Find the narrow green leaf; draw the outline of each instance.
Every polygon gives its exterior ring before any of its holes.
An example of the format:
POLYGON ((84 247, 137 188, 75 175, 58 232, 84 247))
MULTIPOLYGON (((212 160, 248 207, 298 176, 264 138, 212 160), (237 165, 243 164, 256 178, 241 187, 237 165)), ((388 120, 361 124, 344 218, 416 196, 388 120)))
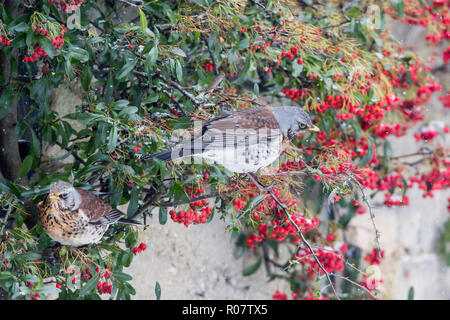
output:
POLYGON ((410 300, 414 300, 414 288, 412 285, 409 289, 408 294, 408 298, 406 299, 410 300))
POLYGON ((110 132, 108 144, 108 151, 111 152, 115 150, 117 144, 118 136, 118 130, 116 125, 114 125, 110 132))
POLYGON ((138 198, 139 200, 138 194, 138 190, 136 184, 134 184, 131 192, 130 199, 127 211, 127 215, 129 216, 134 214, 136 211, 138 207, 138 198))
POLYGON ((96 287, 97 282, 98 282, 100 277, 100 273, 96 273, 98 274, 93 275, 93 277, 88 281, 86 283, 80 290, 79 295, 82 296, 83 296, 92 292, 91 291, 96 287))
POLYGON ((172 196, 173 196, 173 200, 176 202, 182 201, 183 202, 188 203, 190 202, 190 198, 189 197, 186 193, 185 189, 177 182, 171 187, 169 191, 172 196))
POLYGON ((148 27, 147 19, 144 12, 140 9, 139 8, 140 23, 141 31, 144 32, 145 32, 145 31, 148 27))
POLYGON ((116 271, 112 273, 112 276, 116 278, 121 281, 128 281, 132 280, 132 276, 129 275, 125 273, 118 271, 116 271))
POLYGON ((161 296, 161 289, 160 285, 158 281, 156 281, 155 288, 155 290, 156 300, 160 300, 161 296))
POLYGON ((262 261, 262 258, 259 258, 256 262, 243 270, 243 276, 249 276, 253 274, 258 270, 261 265, 262 261))
POLYGON ((167 208, 163 207, 160 207, 159 210, 159 223, 162 225, 166 224, 167 220, 167 208))
POLYGON ((21 178, 25 176, 32 168, 33 164, 33 158, 31 155, 27 155, 24 160, 22 164, 22 166, 19 172, 18 177, 21 178))

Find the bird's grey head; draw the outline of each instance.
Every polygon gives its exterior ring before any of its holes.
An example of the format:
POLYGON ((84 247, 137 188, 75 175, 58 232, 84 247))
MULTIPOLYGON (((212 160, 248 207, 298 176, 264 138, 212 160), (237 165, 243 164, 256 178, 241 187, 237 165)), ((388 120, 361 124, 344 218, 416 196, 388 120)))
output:
POLYGON ((283 135, 291 139, 303 131, 320 131, 320 129, 312 123, 310 117, 301 107, 291 106, 283 106, 281 107, 275 107, 271 109, 280 126, 283 135))
POLYGON ((53 182, 50 186, 50 190, 49 195, 50 200, 58 203, 60 209, 65 210, 69 210, 74 211, 78 209, 81 203, 81 197, 77 190, 70 184, 66 182, 62 181, 53 182))

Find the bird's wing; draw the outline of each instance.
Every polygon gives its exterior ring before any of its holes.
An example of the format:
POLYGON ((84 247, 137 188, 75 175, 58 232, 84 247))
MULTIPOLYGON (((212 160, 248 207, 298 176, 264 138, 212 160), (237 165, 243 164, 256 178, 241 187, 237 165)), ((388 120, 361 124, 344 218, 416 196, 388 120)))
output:
POLYGON ((92 192, 80 189, 76 189, 81 194, 82 201, 79 208, 89 219, 89 223, 94 224, 110 224, 114 223, 120 219, 124 214, 123 212, 117 209, 113 209, 110 205, 103 200, 92 193, 92 192))
POLYGON ((205 123, 202 129, 202 133, 192 140, 178 146, 174 151, 180 155, 188 155, 185 150, 196 150, 189 154, 195 154, 207 150, 219 150, 225 148, 233 147, 237 145, 241 146, 267 142, 280 138, 281 134, 278 122, 271 111, 266 107, 256 107, 242 110, 228 115, 217 117, 205 123))
POLYGON ((281 129, 276 119, 270 109, 266 107, 253 107, 255 108, 250 108, 239 111, 232 114, 219 117, 215 118, 208 122, 204 126, 204 130, 216 129, 222 131, 233 129, 260 129, 264 128, 271 129, 281 129))

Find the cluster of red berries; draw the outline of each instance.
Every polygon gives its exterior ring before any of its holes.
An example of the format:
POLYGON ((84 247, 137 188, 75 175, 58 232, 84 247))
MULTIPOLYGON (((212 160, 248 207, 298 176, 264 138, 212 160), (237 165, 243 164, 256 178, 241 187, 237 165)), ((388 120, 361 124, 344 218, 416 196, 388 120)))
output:
POLYGON ((195 224, 206 223, 212 212, 211 208, 208 204, 208 202, 205 198, 204 200, 192 202, 190 203, 190 207, 187 211, 183 210, 177 212, 173 210, 169 212, 171 219, 175 222, 179 223, 183 223, 186 227, 191 224, 195 224))
POLYGON ((38 293, 36 292, 35 291, 34 295, 31 293, 29 293, 29 296, 32 300, 36 300, 40 297, 38 293))
POLYGON ((365 256, 364 260, 368 262, 369 264, 374 265, 378 265, 381 263, 381 259, 383 259, 385 254, 384 250, 381 250, 379 253, 377 248, 374 248, 372 251, 365 256))
MULTIPOLYGON (((429 45, 437 45, 442 41, 450 39, 450 32, 448 28, 450 25, 450 17, 448 5, 448 0, 438 0, 432 1, 431 6, 420 1, 408 0, 404 0, 404 17, 401 21, 413 25, 429 26, 429 30, 433 30, 432 34, 426 36, 426 39, 429 43, 429 45)), ((385 13, 389 13, 394 19, 398 19, 395 12, 394 8, 385 9, 385 13)))
MULTIPOLYGON (((279 208, 277 202, 269 195, 257 206, 251 214, 252 218, 257 221, 261 221, 257 227, 257 231, 250 234, 246 239, 246 243, 249 248, 254 248, 256 244, 263 241, 263 239, 275 239, 275 241, 280 242, 291 236, 291 241, 295 243, 299 240, 297 229, 285 214, 283 209, 279 208)), ((291 218, 296 225, 305 233, 309 232, 313 229, 318 227, 320 223, 318 217, 310 218, 306 218, 302 212, 295 211, 291 213, 291 218)), ((298 203, 297 199, 292 199, 290 194, 287 198, 281 197, 281 192, 276 187, 271 190, 276 198, 287 207, 294 208, 298 203)), ((244 207, 249 200, 256 194, 249 190, 245 190, 241 192, 245 196, 240 198, 235 203, 235 209, 238 204, 239 211, 244 207)), ((251 182, 250 188, 254 189, 257 187, 251 182)))
MULTIPOLYGON (((110 277, 111 276, 109 267, 105 267, 103 271, 100 274, 100 279, 105 278, 103 279, 105 279, 103 282, 100 280, 97 283, 97 292, 100 294, 111 294, 112 290, 112 284, 110 284, 109 285, 108 280, 110 277)), ((97 267, 96 270, 97 275, 100 271, 100 268, 97 267)))
POLYGON ((406 135, 407 127, 404 125, 399 123, 393 124, 386 124, 382 122, 380 122, 374 126, 373 127, 373 134, 383 139, 385 139, 392 135, 396 135, 394 136, 399 137, 406 135))
POLYGON ((446 46, 448 47, 443 51, 443 60, 445 64, 449 64, 448 63, 450 59, 450 46, 446 46))
POLYGON ((4 45, 9 46, 11 45, 11 41, 5 36, 0 36, 0 45, 6 44, 4 45))
POLYGON ((97 283, 97 290, 98 294, 111 294, 112 290, 112 284, 110 284, 106 281, 103 282, 99 281, 97 283))
POLYGON ((41 57, 46 57, 47 55, 45 51, 40 47, 39 46, 35 46, 33 55, 31 56, 25 56, 23 60, 25 62, 33 62, 41 57))
POLYGON ((285 293, 281 293, 278 289, 272 297, 273 300, 288 300, 287 295, 285 293))
POLYGON ((439 135, 439 131, 434 127, 439 127, 442 131, 444 133, 449 133, 450 131, 450 130, 446 125, 441 122, 436 122, 435 121, 434 126, 429 126, 423 127, 421 128, 419 133, 414 134, 416 141, 420 141, 421 140, 426 141, 430 141, 437 137, 439 135))
POLYGON ((443 107, 446 108, 450 108, 450 93, 446 94, 448 95, 440 96, 439 99, 443 104, 443 107))
POLYGON ((298 89, 283 89, 282 91, 286 96, 295 101, 300 100, 307 96, 311 94, 311 88, 300 88, 298 89))
MULTIPOLYGON (((323 266, 326 271, 329 272, 342 271, 344 268, 344 263, 343 258, 345 253, 347 252, 348 248, 346 243, 336 243, 334 247, 319 248, 314 251, 314 255, 316 256, 323 266)), ((309 249, 303 249, 298 252, 294 257, 300 264, 304 265, 308 265, 307 272, 308 277, 313 277, 318 272, 323 273, 315 259, 313 258, 309 249)))
POLYGON ((142 147, 142 143, 138 143, 133 149, 134 152, 140 152, 142 147))
POLYGON ((138 252, 139 253, 143 251, 146 250, 147 246, 145 243, 139 243, 141 244, 137 247, 135 247, 131 246, 130 249, 133 253, 135 256, 138 252))
POLYGON ((413 183, 417 183, 418 187, 426 192, 421 196, 425 198, 428 197, 432 198, 434 196, 432 191, 438 190, 442 190, 450 187, 450 163, 446 163, 446 167, 443 168, 435 167, 428 173, 424 173, 417 177, 412 177, 408 179, 410 183, 408 187, 412 187, 413 183))
POLYGON ((297 56, 298 56, 300 48, 299 46, 295 46, 297 47, 292 47, 286 52, 287 51, 282 51, 281 55, 282 57, 286 57, 291 60, 292 60, 297 56))
POLYGON ((47 36, 49 35, 49 31, 48 30, 43 28, 44 27, 39 24, 35 24, 37 25, 31 25, 30 28, 34 30, 36 34, 39 34, 43 36, 47 36))
POLYGON ((203 186, 204 186, 204 183, 208 180, 210 176, 209 173, 204 173, 202 178, 203 179, 199 181, 200 186, 194 184, 192 187, 187 186, 189 185, 184 185, 183 187, 186 193, 189 197, 191 199, 197 198, 198 197, 204 194, 205 190, 203 186))
POLYGON ((62 12, 67 12, 69 8, 76 6, 80 7, 84 0, 49 0, 49 2, 55 5, 58 9, 62 9, 64 11, 62 12))
MULTIPOLYGON (((55 49, 59 49, 64 43, 63 35, 67 32, 66 28, 62 28, 59 35, 54 38, 49 39, 52 43, 55 49)), ((37 25, 31 25, 30 28, 34 30, 36 34, 38 34, 46 37, 48 36, 50 32, 41 25, 39 24, 35 24, 37 25)))
POLYGON ((60 36, 55 37, 57 38, 52 38, 51 41, 55 49, 57 49, 61 47, 64 43, 64 39, 60 36))
POLYGON ((364 274, 363 275, 363 279, 360 281, 359 282, 360 285, 371 291, 373 290, 377 290, 382 282, 383 284, 383 279, 378 279, 374 277, 370 277, 364 274))
POLYGON ((202 68, 206 71, 212 71, 214 70, 214 66, 211 62, 210 60, 206 60, 203 65, 202 68))
POLYGON ((406 195, 401 197, 402 196, 393 195, 389 193, 385 193, 385 197, 384 204, 385 205, 388 207, 397 206, 405 206, 409 205, 409 197, 407 196, 406 195))

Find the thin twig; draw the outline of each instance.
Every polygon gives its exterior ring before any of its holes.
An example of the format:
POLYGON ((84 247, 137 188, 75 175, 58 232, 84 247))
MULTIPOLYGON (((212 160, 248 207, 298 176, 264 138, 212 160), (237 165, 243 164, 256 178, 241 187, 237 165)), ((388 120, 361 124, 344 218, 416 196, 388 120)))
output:
MULTIPOLYGON (((349 282, 354 285, 365 291, 371 298, 376 300, 377 298, 372 294, 370 290, 356 282, 352 280, 347 277, 341 276, 342 275, 332 274, 334 276, 342 279, 349 282)), ((328 285, 321 289, 323 290, 327 287, 328 287, 328 285)))
POLYGON ((276 196, 273 192, 274 191, 270 190, 269 193, 275 201, 277 204, 284 212, 291 223, 295 228, 300 236, 302 241, 307 248, 309 249, 312 254, 314 259, 318 265, 320 269, 324 272, 329 283, 335 296, 339 301, 340 299, 334 286, 329 273, 324 267, 318 258, 314 253, 314 251, 312 247, 306 239, 300 228, 298 226, 293 220, 291 215, 287 209, 276 196))
POLYGON ((0 230, 0 234, 2 234, 4 229, 6 226, 8 222, 9 217, 12 211, 12 207, 11 204, 9 204, 8 209, 4 218, 3 224, 0 230))

